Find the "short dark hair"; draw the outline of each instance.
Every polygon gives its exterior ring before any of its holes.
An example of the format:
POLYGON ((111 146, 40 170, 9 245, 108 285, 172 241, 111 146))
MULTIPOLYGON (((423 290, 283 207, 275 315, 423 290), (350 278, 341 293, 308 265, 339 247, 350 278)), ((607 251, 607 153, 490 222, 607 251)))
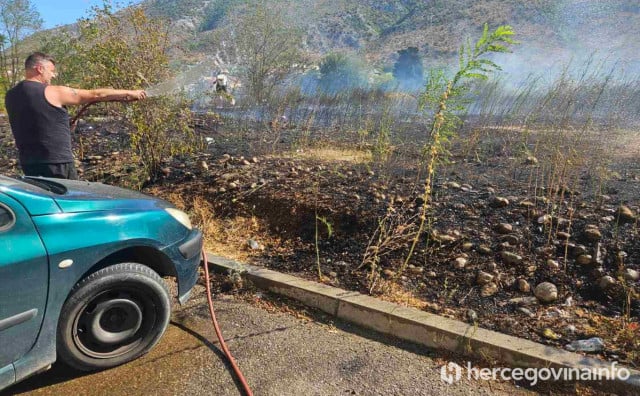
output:
POLYGON ((55 65, 55 61, 53 57, 49 55, 45 54, 41 52, 34 52, 26 58, 25 63, 25 70, 33 69, 39 64, 44 63, 42 62, 48 61, 55 65))

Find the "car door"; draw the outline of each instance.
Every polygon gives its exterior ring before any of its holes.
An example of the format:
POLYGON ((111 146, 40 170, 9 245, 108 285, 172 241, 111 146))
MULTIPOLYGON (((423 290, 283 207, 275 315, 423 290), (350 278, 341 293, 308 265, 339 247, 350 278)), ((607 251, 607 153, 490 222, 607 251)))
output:
POLYGON ((26 209, 16 200, 0 192, 0 370, 18 359, 31 349, 37 338, 44 314, 48 289, 48 262, 45 248, 26 209))

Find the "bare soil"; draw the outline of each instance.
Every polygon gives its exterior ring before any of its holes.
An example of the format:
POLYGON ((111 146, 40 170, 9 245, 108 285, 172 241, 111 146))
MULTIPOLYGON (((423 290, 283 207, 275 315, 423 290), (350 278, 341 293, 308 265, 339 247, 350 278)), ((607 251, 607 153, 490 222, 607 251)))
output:
MULTIPOLYGON (((634 214, 640 213, 640 167, 636 146, 627 143, 615 149, 618 154, 611 164, 606 184, 595 181, 586 173, 578 186, 543 189, 536 176, 542 166, 498 151, 479 160, 453 153, 438 169, 427 230, 419 236, 419 243, 406 268, 401 272, 421 203, 419 158, 403 155, 401 161, 376 162, 362 146, 325 140, 324 144, 284 151, 275 144, 263 144, 263 134, 237 136, 224 131, 211 120, 198 123, 197 132, 215 141, 196 154, 167 162, 159 180, 147 184, 143 191, 166 199, 188 211, 207 236, 207 248, 217 253, 344 288, 355 290, 465 321, 477 321, 479 326, 562 348, 574 340, 601 337, 606 348, 595 355, 637 368, 640 364, 640 302, 637 281, 623 277, 626 270, 640 271, 640 243, 637 220, 623 220, 618 209, 623 204, 634 214), (523 305, 523 298, 533 297, 535 286, 547 281, 557 286, 557 299, 547 304, 531 298, 530 305, 523 305), (388 230, 384 244, 378 237, 381 223, 388 230), (579 254, 592 256, 588 263, 577 263, 579 254), (610 276, 613 282, 601 288, 603 276, 610 276), (372 247, 379 246, 378 255, 372 255, 372 247), (507 257, 503 252, 512 253, 520 258, 507 257), (586 230, 596 228, 599 237, 586 230)), ((81 168, 85 179, 126 186, 138 165, 132 161, 126 135, 119 130, 116 122, 82 124, 75 139, 76 149, 82 140, 81 168)), ((19 174, 13 141, 5 122, 0 132, 0 170, 5 174, 19 174)), ((518 130, 494 131, 493 138, 514 135, 518 130)), ((292 145, 284 132, 280 138, 289 149, 292 145)))

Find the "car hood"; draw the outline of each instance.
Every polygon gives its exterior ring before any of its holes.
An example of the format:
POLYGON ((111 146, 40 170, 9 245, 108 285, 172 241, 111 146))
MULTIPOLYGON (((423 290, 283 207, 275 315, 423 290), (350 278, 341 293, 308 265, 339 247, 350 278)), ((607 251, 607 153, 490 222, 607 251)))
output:
POLYGON ((139 192, 112 186, 100 183, 65 180, 56 180, 56 182, 62 185, 67 189, 64 194, 52 196, 63 212, 77 212, 122 209, 162 209, 168 207, 172 207, 172 205, 165 201, 139 192))
POLYGON ((93 211, 122 210, 156 210, 174 206, 166 201, 134 191, 100 183, 35 177, 26 177, 15 179, 0 176, 0 190, 21 202, 33 216, 64 212, 68 213, 93 211))

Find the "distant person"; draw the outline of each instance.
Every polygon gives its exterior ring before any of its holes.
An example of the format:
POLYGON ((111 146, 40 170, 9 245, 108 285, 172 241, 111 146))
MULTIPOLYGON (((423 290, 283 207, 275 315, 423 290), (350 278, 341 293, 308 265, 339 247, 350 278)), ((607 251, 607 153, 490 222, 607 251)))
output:
POLYGON ((226 70, 220 70, 222 71, 218 72, 215 78, 216 90, 217 93, 222 92, 227 93, 227 88, 228 80, 226 70))
POLYGON ((25 175, 69 179, 78 179, 71 146, 71 132, 69 115, 66 106, 111 101, 132 101, 144 99, 147 94, 142 90, 120 90, 104 88, 90 90, 76 89, 71 87, 50 85, 52 78, 56 77, 55 60, 50 56, 36 51, 27 57, 25 64, 25 79, 7 92, 5 98, 5 104, 13 134, 19 154, 20 165, 25 175))

